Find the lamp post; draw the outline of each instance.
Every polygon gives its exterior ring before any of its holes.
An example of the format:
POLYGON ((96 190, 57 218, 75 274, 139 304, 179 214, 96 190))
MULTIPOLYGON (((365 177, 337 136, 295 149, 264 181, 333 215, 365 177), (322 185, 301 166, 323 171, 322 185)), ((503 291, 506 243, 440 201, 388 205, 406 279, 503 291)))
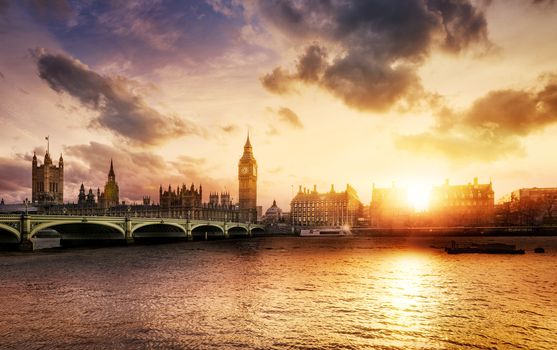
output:
POLYGON ((28 213, 28 206, 30 202, 27 197, 26 199, 25 197, 25 200, 23 200, 23 204, 25 205, 25 214, 27 217, 28 213))

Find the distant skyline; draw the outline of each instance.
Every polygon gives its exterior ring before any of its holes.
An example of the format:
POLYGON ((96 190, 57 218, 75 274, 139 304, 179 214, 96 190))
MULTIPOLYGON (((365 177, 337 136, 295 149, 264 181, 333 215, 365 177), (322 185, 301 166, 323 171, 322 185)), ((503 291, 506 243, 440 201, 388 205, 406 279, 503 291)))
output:
POLYGON ((372 185, 388 188, 394 182, 422 200, 426 191, 450 178, 451 184, 493 181, 496 200, 518 187, 557 187, 556 141, 557 129, 557 4, 553 1, 496 0, 252 1, 231 0, 98 2, 94 1, 14 1, 0 1, 0 196, 8 203, 31 197, 31 160, 34 151, 42 162, 46 147, 45 137, 50 135, 50 152, 55 160, 63 152, 65 165, 65 201, 76 201, 81 182, 88 188, 103 187, 112 157, 122 200, 140 202, 144 194, 158 201, 158 185, 202 184, 205 192, 228 191, 238 200, 237 168, 248 128, 259 170, 257 203, 267 209, 275 199, 285 211, 299 184, 326 192, 332 183, 339 192, 351 183, 364 203, 369 203, 372 185))

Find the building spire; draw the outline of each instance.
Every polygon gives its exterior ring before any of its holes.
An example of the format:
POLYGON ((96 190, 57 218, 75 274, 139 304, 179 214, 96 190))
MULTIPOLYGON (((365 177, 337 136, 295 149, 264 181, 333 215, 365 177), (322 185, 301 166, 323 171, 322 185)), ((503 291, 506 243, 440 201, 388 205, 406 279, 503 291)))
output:
POLYGON ((45 139, 47 142, 47 149, 46 153, 49 154, 49 136, 46 136, 45 139))
POLYGON ((248 127, 247 134, 247 138, 244 148, 252 148, 250 141, 249 134, 249 129, 248 127))
POLYGON ((109 178, 115 178, 115 175, 113 167, 113 161, 111 157, 110 167, 109 174, 108 173, 109 178))

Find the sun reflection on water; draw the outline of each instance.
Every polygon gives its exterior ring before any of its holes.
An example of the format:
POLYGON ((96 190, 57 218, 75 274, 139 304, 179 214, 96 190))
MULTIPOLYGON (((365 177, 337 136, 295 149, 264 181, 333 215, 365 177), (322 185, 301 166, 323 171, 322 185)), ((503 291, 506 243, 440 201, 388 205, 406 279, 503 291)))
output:
POLYGON ((432 298, 428 298, 430 284, 432 275, 431 266, 426 257, 420 255, 415 253, 408 253, 395 257, 386 263, 385 268, 384 275, 382 280, 384 293, 381 293, 383 307, 386 318, 390 320, 390 327, 399 331, 402 330, 408 335, 427 332, 430 322, 427 316, 435 306, 432 298))

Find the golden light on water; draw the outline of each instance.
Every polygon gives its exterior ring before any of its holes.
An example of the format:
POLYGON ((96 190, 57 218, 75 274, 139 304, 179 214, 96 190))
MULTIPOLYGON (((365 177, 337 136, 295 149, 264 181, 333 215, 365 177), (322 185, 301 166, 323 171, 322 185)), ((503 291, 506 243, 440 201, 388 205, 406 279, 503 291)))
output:
POLYGON ((432 311, 432 299, 425 297, 431 293, 428 289, 428 281, 426 276, 430 276, 431 272, 426 258, 416 253, 402 253, 400 256, 390 261, 386 267, 387 277, 385 280, 385 293, 382 294, 384 309, 387 317, 390 321, 389 328, 407 334, 421 334, 429 332, 430 324, 430 318, 425 315, 432 311))
POLYGON ((400 258, 393 260, 389 272, 392 276, 387 280, 390 282, 386 286, 389 291, 386 295, 386 301, 393 306, 395 310, 402 311, 415 307, 419 305, 419 296, 423 293, 422 278, 425 267, 424 258, 416 255, 402 255, 400 258))

